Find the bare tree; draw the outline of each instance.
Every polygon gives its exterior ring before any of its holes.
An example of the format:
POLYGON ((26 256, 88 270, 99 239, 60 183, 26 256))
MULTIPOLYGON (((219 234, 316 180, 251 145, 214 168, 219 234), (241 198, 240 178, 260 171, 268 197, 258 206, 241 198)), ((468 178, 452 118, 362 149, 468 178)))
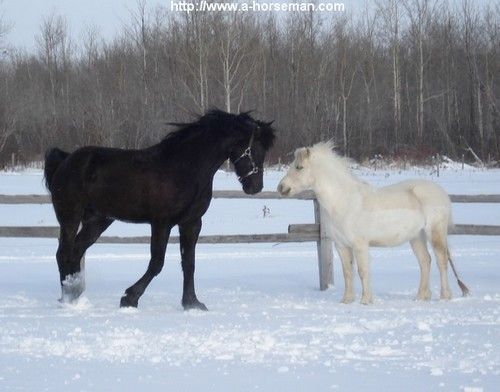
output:
POLYGON ((349 56, 353 51, 351 47, 351 43, 349 37, 349 35, 346 30, 346 26, 344 23, 342 30, 337 30, 337 38, 338 42, 337 47, 337 53, 339 57, 339 77, 340 93, 342 100, 342 135, 344 154, 349 156, 349 148, 347 128, 348 121, 347 112, 347 108, 348 100, 351 94, 358 67, 358 62, 349 56))
POLYGON ((389 39, 392 57, 392 73, 393 87, 392 91, 393 109, 393 132, 396 143, 399 142, 401 131, 402 112, 401 103, 402 92, 401 79, 400 56, 400 42, 401 6, 401 0, 388 0, 385 2, 378 2, 378 9, 383 16, 384 26, 389 33, 389 39))
POLYGON ((470 85, 469 93, 470 101, 470 120, 471 124, 477 131, 477 135, 470 135, 473 137, 478 137, 479 141, 479 146, 482 153, 484 149, 484 133, 483 110, 481 86, 481 82, 478 68, 476 51, 478 43, 477 38, 477 32, 476 27, 478 23, 478 15, 476 10, 470 0, 462 0, 461 9, 463 21, 463 38, 465 45, 465 52, 467 61, 468 73, 468 77, 470 85))
POLYGON ((196 106, 199 112, 204 112, 208 106, 208 73, 210 49, 213 45, 210 25, 212 21, 211 13, 201 12, 191 12, 182 15, 182 26, 184 37, 184 43, 180 45, 179 59, 185 67, 186 72, 182 73, 181 78, 183 84, 192 101, 196 106))
POLYGON ((375 73, 376 42, 375 38, 377 21, 380 19, 380 10, 377 9, 370 13, 369 3, 365 2, 365 8, 357 29, 361 33, 360 41, 362 51, 360 61, 360 72, 364 86, 364 94, 366 102, 365 117, 365 128, 368 134, 367 142, 369 151, 373 148, 374 128, 373 119, 375 110, 374 103, 378 101, 377 96, 377 79, 375 73))
MULTIPOLYGON (((11 137, 15 129, 15 121, 16 117, 12 112, 12 108, 9 104, 9 88, 10 86, 7 67, 3 64, 3 58, 7 56, 7 51, 4 47, 4 38, 10 30, 11 26, 5 19, 0 9, 0 74, 2 77, 2 87, 0 91, 2 91, 0 103, 0 156, 4 149, 8 139, 11 137)), ((2 2, 0 0, 0 7, 2 6, 2 2)))
MULTIPOLYGON (((38 159, 46 148, 55 143, 69 150, 87 144, 101 144, 120 147, 142 147, 158 140, 166 131, 165 122, 187 120, 190 115, 217 106, 233 112, 256 109, 260 118, 273 119, 281 134, 270 156, 272 160, 289 160, 288 153, 297 147, 333 137, 350 156, 362 159, 379 153, 421 159, 440 152, 460 158, 464 147, 469 147, 480 160, 498 159, 500 154, 499 71, 500 62, 499 37, 500 5, 487 7, 472 0, 462 0, 457 4, 433 0, 380 0, 367 12, 340 17, 321 13, 290 13, 282 18, 272 14, 264 16, 253 13, 209 13, 171 14, 164 8, 151 9, 141 0, 128 22, 112 41, 104 42, 96 30, 88 29, 79 48, 71 43, 65 19, 50 14, 41 25, 36 54, 9 48, 9 55, 0 58, 0 164, 8 161, 13 151, 26 160, 38 159)), ((5 37, 5 20, 0 17, 0 36, 5 37)))
POLYGON ((67 101, 69 94, 69 88, 67 84, 64 91, 64 76, 67 76, 71 53, 71 48, 68 33, 67 21, 62 17, 52 13, 42 21, 40 34, 37 38, 39 53, 48 75, 48 79, 50 86, 51 111, 54 122, 57 118, 59 109, 58 100, 63 94, 67 101))
POLYGON ((249 76, 254 72, 256 64, 257 52, 255 45, 258 35, 254 29, 252 17, 248 14, 236 12, 225 14, 221 12, 214 21, 214 31, 216 38, 216 49, 219 56, 219 64, 221 72, 221 76, 218 81, 223 90, 224 106, 226 111, 231 112, 235 98, 235 94, 238 94, 238 110, 241 104, 247 85, 249 76))

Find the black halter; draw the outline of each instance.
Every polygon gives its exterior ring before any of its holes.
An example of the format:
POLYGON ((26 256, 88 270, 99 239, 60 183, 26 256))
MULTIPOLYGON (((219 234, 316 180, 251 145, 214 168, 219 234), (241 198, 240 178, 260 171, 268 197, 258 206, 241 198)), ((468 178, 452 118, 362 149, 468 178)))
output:
POLYGON ((237 178, 241 182, 243 179, 259 172, 259 168, 258 167, 255 163, 252 154, 252 148, 254 137, 254 131, 252 131, 252 134, 249 143, 248 147, 245 150, 238 158, 233 161, 233 165, 234 165, 241 160, 246 157, 249 159, 252 166, 252 169, 244 175, 243 175, 237 178))

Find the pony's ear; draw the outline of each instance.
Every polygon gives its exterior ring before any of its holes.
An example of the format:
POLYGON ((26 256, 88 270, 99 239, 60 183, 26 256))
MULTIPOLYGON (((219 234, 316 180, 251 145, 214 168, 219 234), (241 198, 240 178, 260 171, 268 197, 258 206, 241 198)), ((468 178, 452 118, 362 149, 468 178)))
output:
POLYGON ((295 158, 298 162, 302 162, 310 157, 310 149, 308 148, 303 147, 296 150, 294 156, 295 154, 295 158))

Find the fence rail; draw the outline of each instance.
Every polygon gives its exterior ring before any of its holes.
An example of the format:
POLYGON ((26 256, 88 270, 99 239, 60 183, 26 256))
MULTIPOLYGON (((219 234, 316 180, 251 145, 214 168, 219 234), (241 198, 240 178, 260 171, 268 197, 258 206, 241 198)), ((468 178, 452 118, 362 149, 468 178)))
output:
MULTIPOLYGON (((264 192, 254 195, 248 195, 240 191, 213 191, 213 198, 238 199, 285 199, 308 200, 313 201, 315 224, 290 224, 287 233, 255 234, 223 235, 212 235, 200 236, 198 243, 215 244, 243 243, 304 242, 316 242, 317 246, 320 286, 321 291, 327 289, 329 285, 333 284, 333 261, 332 242, 326 231, 326 225, 321 223, 326 216, 312 192, 304 192, 293 197, 284 197, 275 192, 264 192)), ((59 234, 59 227, 40 226, 36 227, 20 226, 0 226, 0 237, 43 238, 57 238, 59 234)), ((450 234, 459 235, 500 235, 500 226, 484 225, 459 224, 450 229, 450 234)), ((51 204, 50 195, 0 195, 0 204, 14 205, 27 204, 51 204)), ((449 195, 453 203, 500 203, 500 195, 449 195)), ((103 236, 96 242, 114 244, 138 244, 150 242, 150 236, 103 236)), ((179 237, 171 236, 170 242, 179 243, 179 237)))
MULTIPOLYGON (((228 191, 213 191, 213 198, 238 199, 287 199, 310 200, 315 200, 314 192, 307 191, 293 197, 285 197, 276 192, 265 191, 254 195, 245 194, 244 192, 227 190, 228 191)), ((32 194, 18 195, 2 195, 0 197, 0 204, 50 204, 51 200, 49 195, 36 195, 32 194)), ((500 195, 494 194, 477 194, 475 195, 450 195, 451 201, 454 203, 500 203, 500 195)))

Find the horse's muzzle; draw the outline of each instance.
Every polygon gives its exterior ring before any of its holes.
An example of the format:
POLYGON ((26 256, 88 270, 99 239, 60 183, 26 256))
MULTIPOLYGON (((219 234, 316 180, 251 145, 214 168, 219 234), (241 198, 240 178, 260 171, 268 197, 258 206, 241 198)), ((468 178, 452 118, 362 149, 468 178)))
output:
POLYGON ((246 194, 250 194, 251 195, 259 193, 263 188, 263 185, 255 184, 251 184, 247 185, 243 185, 243 190, 246 194))

